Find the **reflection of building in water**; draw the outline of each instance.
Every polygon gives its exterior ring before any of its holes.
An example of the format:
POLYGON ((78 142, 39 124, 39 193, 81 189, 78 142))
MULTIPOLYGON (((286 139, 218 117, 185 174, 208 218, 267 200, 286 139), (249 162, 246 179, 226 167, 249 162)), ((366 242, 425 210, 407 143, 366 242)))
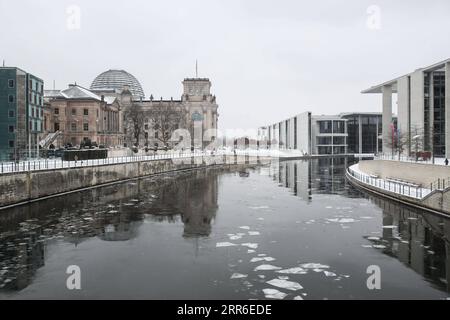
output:
POLYGON ((160 199, 166 203, 170 203, 174 205, 177 210, 181 215, 182 220, 184 224, 184 231, 183 236, 187 237, 208 236, 211 232, 211 223, 216 214, 218 207, 217 201, 218 199, 218 172, 211 170, 193 172, 188 175, 179 177, 174 183, 161 191, 160 199))
POLYGON ((288 188, 293 192, 293 194, 308 202, 312 200, 312 193, 324 193, 328 194, 341 193, 345 191, 347 187, 345 176, 345 171, 348 164, 348 159, 344 157, 339 158, 320 158, 312 160, 292 160, 288 161, 272 162, 269 172, 269 175, 281 186, 288 188))
POLYGON ((450 220, 441 217, 428 214, 422 212, 387 200, 375 197, 370 197, 383 211, 383 221, 382 244, 386 246, 383 252, 396 258, 412 269, 437 285, 444 288, 450 293, 450 239, 448 238, 450 234, 450 220))

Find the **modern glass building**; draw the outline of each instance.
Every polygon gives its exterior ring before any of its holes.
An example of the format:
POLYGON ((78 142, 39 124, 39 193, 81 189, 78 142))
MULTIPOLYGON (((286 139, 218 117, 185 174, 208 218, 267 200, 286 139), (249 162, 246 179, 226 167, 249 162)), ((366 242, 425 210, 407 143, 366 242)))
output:
POLYGON ((411 155, 414 151, 427 152, 437 157, 445 157, 450 158, 450 86, 445 86, 450 80, 450 58, 426 67, 417 69, 415 71, 364 90, 362 93, 373 93, 382 95, 382 126, 383 148, 384 152, 389 152, 389 142, 392 123, 392 106, 393 94, 396 94, 398 110, 398 130, 406 136, 408 142, 404 154, 411 155), (416 150, 418 144, 420 149, 416 150))
POLYGON ((382 140, 381 136, 382 128, 382 117, 381 113, 341 113, 340 117, 347 120, 348 140, 348 152, 354 154, 374 154, 382 152, 382 140))
POLYGON ((35 156, 37 152, 37 147, 43 128, 43 88, 44 84, 43 80, 16 67, 0 67, 0 161, 11 160, 16 160, 35 156))

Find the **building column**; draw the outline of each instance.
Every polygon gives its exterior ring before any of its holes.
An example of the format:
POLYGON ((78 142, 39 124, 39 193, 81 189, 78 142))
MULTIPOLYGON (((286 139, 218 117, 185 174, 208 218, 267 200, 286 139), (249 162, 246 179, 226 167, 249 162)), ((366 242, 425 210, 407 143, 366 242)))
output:
POLYGON ((391 147, 389 146, 391 142, 391 137, 392 131, 391 133, 392 113, 392 85, 387 85, 382 87, 382 125, 383 147, 383 153, 391 153, 391 147))
POLYGON ((450 62, 445 63, 445 156, 450 159, 450 62))
POLYGON ((362 154, 362 117, 360 114, 358 117, 358 153, 361 154, 362 154))

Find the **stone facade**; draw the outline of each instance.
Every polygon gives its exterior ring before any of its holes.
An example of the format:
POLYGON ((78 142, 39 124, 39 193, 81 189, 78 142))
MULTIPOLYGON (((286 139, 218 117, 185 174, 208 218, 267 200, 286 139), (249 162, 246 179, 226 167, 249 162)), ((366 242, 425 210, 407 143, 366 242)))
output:
MULTIPOLYGON (((117 99, 121 112, 121 123, 125 137, 124 146, 133 146, 136 142, 130 131, 133 125, 128 115, 132 108, 138 108, 142 114, 144 120, 143 127, 139 140, 139 147, 149 146, 150 148, 156 145, 160 147, 165 144, 158 131, 154 126, 152 119, 152 113, 155 109, 162 108, 172 108, 181 114, 182 118, 177 128, 184 129, 188 132, 189 138, 185 134, 181 134, 185 142, 189 141, 189 143, 185 144, 186 148, 192 144, 198 148, 202 148, 206 146, 216 139, 217 135, 218 119, 218 107, 215 96, 211 94, 211 83, 209 79, 201 78, 188 78, 183 80, 183 93, 180 100, 174 100, 172 97, 170 100, 156 99, 152 96, 147 100, 143 99, 137 100, 133 98, 132 94, 127 86, 119 92, 116 90, 92 90, 99 95, 114 95, 117 99)), ((172 132, 169 134, 171 137, 170 142, 166 143, 170 147, 180 141, 180 137, 172 132)))
POLYGON ((61 147, 68 144, 75 146, 79 146, 82 142, 89 140, 98 144, 108 147, 120 145, 123 143, 123 134, 120 125, 120 108, 119 104, 114 97, 97 96, 88 90, 78 85, 69 85, 69 89, 61 91, 46 91, 45 98, 45 107, 44 124, 45 134, 49 134, 60 131, 61 133, 53 144, 56 147, 61 147))

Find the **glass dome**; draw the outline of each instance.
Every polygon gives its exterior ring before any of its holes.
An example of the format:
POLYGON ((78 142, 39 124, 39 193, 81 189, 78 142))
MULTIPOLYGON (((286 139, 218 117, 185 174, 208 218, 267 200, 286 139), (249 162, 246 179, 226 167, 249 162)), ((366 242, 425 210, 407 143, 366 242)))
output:
POLYGON ((145 95, 143 90, 139 82, 133 75, 129 73, 124 70, 109 70, 98 75, 91 84, 90 89, 99 91, 106 90, 123 90, 124 86, 128 86, 131 93, 134 99, 144 99, 145 95))

